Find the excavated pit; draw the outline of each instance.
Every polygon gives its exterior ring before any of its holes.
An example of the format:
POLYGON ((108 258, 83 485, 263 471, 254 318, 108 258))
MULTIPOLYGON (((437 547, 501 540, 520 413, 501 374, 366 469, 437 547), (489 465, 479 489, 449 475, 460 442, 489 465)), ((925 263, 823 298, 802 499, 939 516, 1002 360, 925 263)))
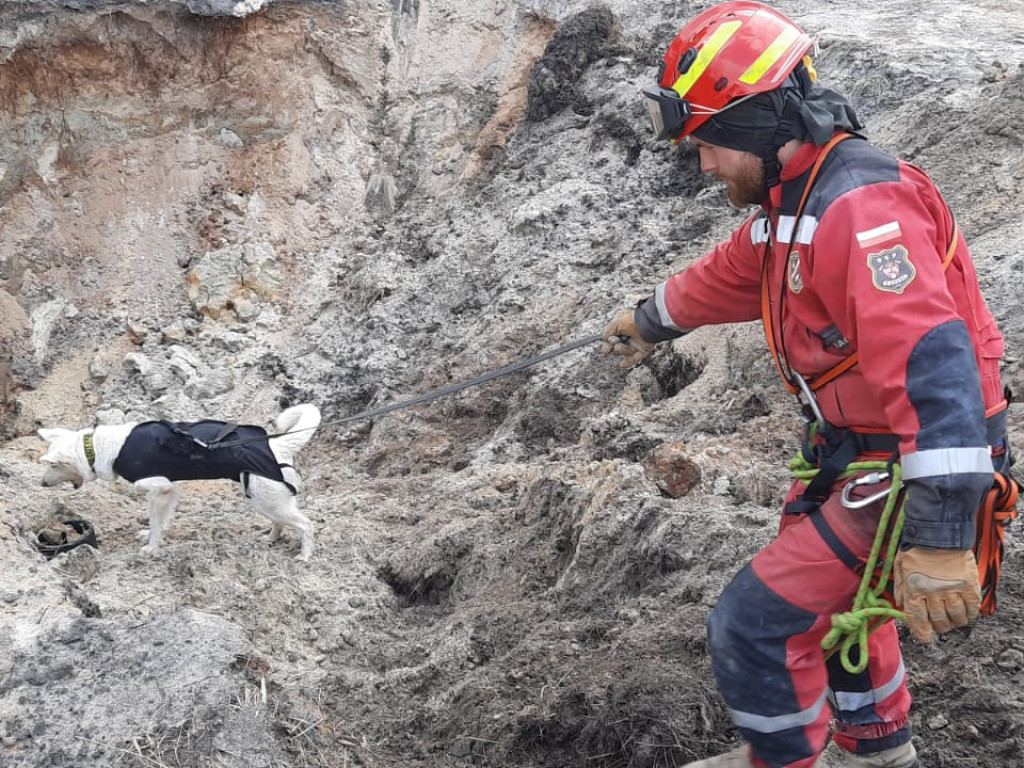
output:
MULTIPOLYGON (((685 3, 392 2, 96 2, 64 8, 13 2, 0 7, 0 609, 0 761, 6 768, 419 766, 669 767, 728 748, 737 739, 711 677, 703 623, 725 582, 773 533, 800 427, 796 406, 779 382, 758 324, 698 329, 626 373, 590 345, 459 393, 369 419, 351 417, 481 375, 602 330, 607 319, 700 255, 742 220, 687 147, 652 146, 637 89, 653 77, 661 49, 692 9, 685 3), (267 547, 267 526, 230 482, 188 483, 177 518, 158 553, 138 552, 146 502, 122 484, 40 489, 38 426, 78 427, 148 418, 237 420, 266 426, 282 408, 303 401, 320 405, 325 423, 297 459, 318 551, 303 564, 293 534, 267 547), (72 516, 94 524, 99 542, 47 560, 31 545, 35 531, 72 516)), ((1007 338, 1006 382, 1023 392, 1022 231, 1012 202, 1024 194, 1024 31, 1015 11, 989 3, 888 3, 815 6, 788 0, 778 5, 819 34, 818 73, 853 97, 874 141, 924 166, 942 185, 975 252, 980 279, 1007 338)), ((1021 545, 1011 526, 998 614, 926 647, 906 644, 919 752, 931 768, 1001 768, 1024 761, 1021 545)), ((1016 435, 1023 413, 1013 404, 1008 422, 1016 435)))

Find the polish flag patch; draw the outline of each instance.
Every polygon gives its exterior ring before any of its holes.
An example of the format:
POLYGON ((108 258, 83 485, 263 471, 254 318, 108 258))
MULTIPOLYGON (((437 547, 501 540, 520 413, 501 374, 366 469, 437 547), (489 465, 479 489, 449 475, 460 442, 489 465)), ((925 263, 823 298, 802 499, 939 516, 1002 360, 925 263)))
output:
POLYGON ((886 224, 861 232, 856 233, 857 240, 861 248, 869 248, 901 237, 902 233, 898 221, 895 220, 886 224))

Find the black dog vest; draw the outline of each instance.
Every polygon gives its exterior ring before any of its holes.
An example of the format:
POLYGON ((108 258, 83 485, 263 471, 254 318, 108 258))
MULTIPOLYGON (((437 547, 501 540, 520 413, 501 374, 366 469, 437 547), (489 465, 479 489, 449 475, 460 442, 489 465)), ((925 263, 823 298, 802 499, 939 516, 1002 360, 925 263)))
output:
POLYGON ((285 484, 294 495, 297 489, 284 479, 281 468, 290 465, 278 463, 270 448, 267 432, 262 427, 207 420, 191 423, 161 421, 142 422, 133 428, 113 463, 113 469, 118 475, 131 482, 146 478, 162 476, 172 481, 213 479, 228 479, 242 482, 247 492, 249 475, 254 474, 285 484))

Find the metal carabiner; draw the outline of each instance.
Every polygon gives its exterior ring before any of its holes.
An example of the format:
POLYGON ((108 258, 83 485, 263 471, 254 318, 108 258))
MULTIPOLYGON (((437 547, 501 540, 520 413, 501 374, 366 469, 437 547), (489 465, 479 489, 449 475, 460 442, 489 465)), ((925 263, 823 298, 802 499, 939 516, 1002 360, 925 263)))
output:
MULTIPOLYGON (((818 433, 825 437, 829 435, 832 427, 825 418, 816 398, 807 381, 801 374, 796 373, 795 376, 798 387, 807 401, 807 406, 813 415, 818 427, 818 433)), ((806 415, 806 410, 804 417, 805 423, 810 423, 810 419, 806 415)), ((797 399, 803 406, 803 404, 798 394, 797 399)))
POLYGON ((860 509, 868 506, 888 496, 892 490, 891 486, 865 497, 854 500, 850 496, 854 487, 862 485, 876 485, 892 477, 888 471, 872 472, 872 473, 850 480, 843 488, 841 496, 842 506, 849 509, 860 509))

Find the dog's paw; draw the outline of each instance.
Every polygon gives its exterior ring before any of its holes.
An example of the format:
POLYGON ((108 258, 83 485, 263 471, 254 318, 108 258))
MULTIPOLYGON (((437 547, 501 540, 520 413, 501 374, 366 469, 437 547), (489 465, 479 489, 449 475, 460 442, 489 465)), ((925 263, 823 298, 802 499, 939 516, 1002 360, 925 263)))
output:
POLYGON ((151 544, 147 544, 142 547, 140 551, 145 554, 152 554, 158 551, 159 547, 158 545, 151 544))
POLYGON ((142 543, 148 543, 150 535, 149 529, 143 529, 137 533, 137 539, 142 543))

